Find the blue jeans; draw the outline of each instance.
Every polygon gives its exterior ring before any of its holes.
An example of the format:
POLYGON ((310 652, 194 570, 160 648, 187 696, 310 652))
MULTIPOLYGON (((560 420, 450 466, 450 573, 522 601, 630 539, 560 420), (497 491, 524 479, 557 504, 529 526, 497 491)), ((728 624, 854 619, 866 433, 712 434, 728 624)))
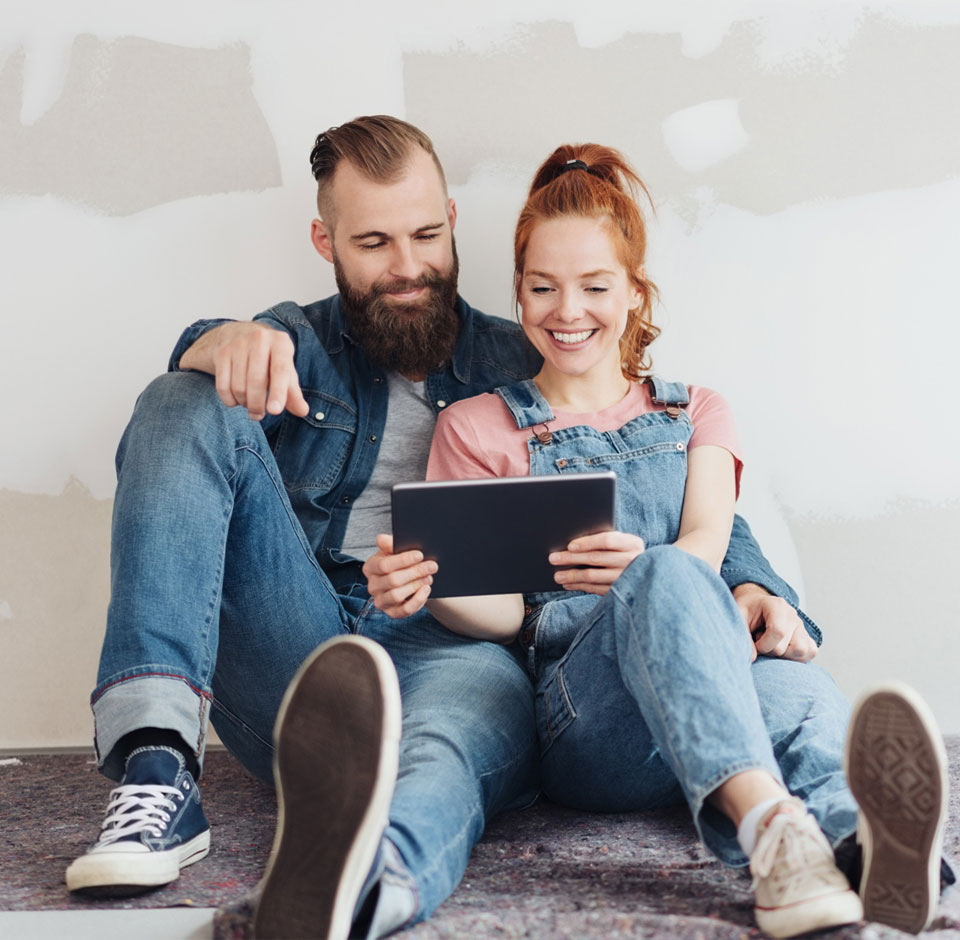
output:
POLYGON ((533 800, 538 784, 533 688, 516 654, 504 646, 465 639, 446 630, 426 613, 394 622, 373 607, 362 583, 339 595, 318 562, 291 505, 263 431, 241 408, 224 408, 209 376, 188 372, 162 375, 144 391, 120 444, 111 559, 112 589, 97 686, 93 696, 97 750, 103 771, 116 779, 123 773, 115 746, 124 734, 145 726, 176 730, 202 760, 208 715, 230 751, 255 775, 272 782, 272 728, 285 687, 312 649, 331 637, 353 631, 382 643, 396 665, 404 705, 399 774, 387 832, 417 882, 419 920, 429 915, 459 882, 472 848, 492 815, 533 800))
POLYGON ((584 597, 547 603, 536 622, 531 661, 537 676, 537 714, 544 792, 556 801, 587 810, 618 811, 647 809, 687 800, 702 841, 727 864, 746 864, 731 821, 705 801, 707 796, 732 775, 750 769, 764 769, 804 801, 834 847, 856 829, 857 806, 847 786, 841 763, 850 708, 828 673, 816 666, 761 656, 751 665, 749 634, 728 588, 709 565, 673 546, 657 546, 636 558, 584 620, 584 597))

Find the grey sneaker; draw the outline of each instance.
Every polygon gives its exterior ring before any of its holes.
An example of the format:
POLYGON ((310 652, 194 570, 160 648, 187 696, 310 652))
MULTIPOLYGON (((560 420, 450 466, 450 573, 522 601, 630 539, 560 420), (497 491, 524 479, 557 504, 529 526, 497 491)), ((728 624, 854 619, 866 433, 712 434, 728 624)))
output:
POLYGON ((758 927, 772 937, 790 937, 807 932, 857 922, 864 916, 859 898, 835 864, 833 852, 819 826, 801 801, 792 798, 783 801, 769 811, 758 826, 758 838, 750 863, 755 895, 755 916, 758 927), (783 811, 783 804, 789 804, 790 811, 783 811))
POLYGON ((350 635, 327 641, 308 658, 290 684, 281 705, 275 727, 275 776, 278 799, 277 830, 254 920, 256 938, 325 938, 343 940, 348 937, 359 895, 373 863, 385 829, 397 773, 401 720, 400 694, 395 669, 385 649, 368 639, 350 635))
POLYGON ((914 934, 929 926, 935 914, 940 891, 941 856, 949 793, 946 752, 934 718, 928 706, 913 689, 902 683, 887 683, 868 690, 855 705, 848 732, 844 766, 850 788, 859 806, 858 837, 862 847, 863 869, 860 890, 867 920, 880 922, 914 934))

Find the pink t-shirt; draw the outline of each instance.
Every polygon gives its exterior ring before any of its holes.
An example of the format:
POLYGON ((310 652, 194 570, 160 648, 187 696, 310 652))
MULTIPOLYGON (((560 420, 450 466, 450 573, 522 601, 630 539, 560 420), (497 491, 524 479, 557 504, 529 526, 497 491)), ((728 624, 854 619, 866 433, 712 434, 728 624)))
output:
MULTIPOLYGON (((486 393, 453 404, 439 415, 433 439, 427 470, 427 480, 525 476, 529 474, 529 455, 527 443, 532 433, 529 428, 518 429, 512 415, 499 395, 486 393)), ((731 410, 725 399, 712 389, 688 385, 690 401, 685 410, 694 426, 687 450, 704 445, 716 445, 726 449, 734 456, 737 493, 743 464, 731 410)), ((652 403, 650 384, 634 381, 625 397, 612 406, 595 413, 573 413, 553 409, 555 420, 549 423, 550 431, 580 425, 588 425, 600 431, 617 430, 633 418, 661 408, 652 403)))

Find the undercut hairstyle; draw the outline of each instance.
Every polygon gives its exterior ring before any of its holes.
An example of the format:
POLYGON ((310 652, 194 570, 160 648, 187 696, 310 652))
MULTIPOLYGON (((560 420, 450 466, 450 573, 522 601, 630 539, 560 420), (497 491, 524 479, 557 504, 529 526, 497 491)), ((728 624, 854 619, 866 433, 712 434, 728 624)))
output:
POLYGON ((386 184, 400 179, 409 161, 412 149, 418 146, 431 156, 446 192, 445 176, 431 140, 425 133, 410 123, 388 115, 360 116, 346 124, 332 127, 318 135, 310 157, 312 173, 318 185, 317 202, 320 218, 326 222, 333 223, 332 210, 331 184, 336 170, 342 160, 346 160, 359 172, 373 181, 386 184))
POLYGON ((638 199, 642 197, 654 208, 647 188, 622 154, 609 147, 589 143, 559 146, 538 169, 518 221, 515 233, 515 295, 518 296, 529 238, 534 227, 540 221, 572 216, 593 219, 606 219, 617 255, 633 285, 639 290, 642 298, 639 307, 629 312, 626 328, 620 340, 621 368, 626 379, 637 380, 649 374, 652 363, 646 349, 659 335, 660 329, 652 324, 652 305, 658 294, 656 286, 642 274, 646 248, 646 227, 638 199))

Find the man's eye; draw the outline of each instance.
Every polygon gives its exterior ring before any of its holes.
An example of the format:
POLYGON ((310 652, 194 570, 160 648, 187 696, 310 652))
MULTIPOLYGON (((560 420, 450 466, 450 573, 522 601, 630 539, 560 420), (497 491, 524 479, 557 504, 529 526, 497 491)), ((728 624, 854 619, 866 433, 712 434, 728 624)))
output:
POLYGON ((434 240, 438 237, 439 233, 425 233, 418 236, 417 237, 418 240, 428 242, 434 240))
POLYGON ((363 243, 359 246, 361 250, 368 251, 372 251, 381 248, 386 243, 382 241, 371 243, 363 243))

